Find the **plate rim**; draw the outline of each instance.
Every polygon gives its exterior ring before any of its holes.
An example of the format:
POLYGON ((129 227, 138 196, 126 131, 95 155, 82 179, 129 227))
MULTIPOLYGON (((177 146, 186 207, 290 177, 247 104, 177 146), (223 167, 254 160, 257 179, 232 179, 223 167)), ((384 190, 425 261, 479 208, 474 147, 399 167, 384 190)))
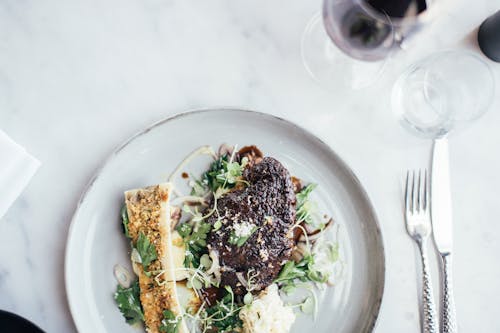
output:
POLYGON ((92 176, 85 186, 78 200, 71 219, 66 239, 64 259, 64 283, 66 298, 72 319, 78 332, 82 325, 78 318, 73 299, 69 288, 70 280, 68 268, 70 264, 69 254, 77 218, 79 212, 89 193, 105 167, 126 147, 137 138, 164 124, 175 120, 179 118, 188 117, 194 114, 208 113, 218 111, 233 111, 252 115, 260 117, 268 117, 291 126, 303 132, 326 148, 329 153, 338 161, 342 169, 349 175, 365 201, 366 205, 372 213, 372 218, 375 223, 374 227, 379 240, 378 244, 381 257, 381 278, 382 282, 378 292, 371 319, 368 328, 372 333, 380 320, 378 320, 380 314, 385 293, 386 277, 386 263, 385 244, 380 223, 377 214, 376 210, 368 193, 355 173, 332 147, 321 138, 305 128, 292 121, 273 114, 237 107, 224 106, 220 107, 215 106, 204 108, 196 108, 178 112, 161 119, 142 129, 124 140, 121 144, 117 145, 107 157, 102 162, 94 172, 92 176))

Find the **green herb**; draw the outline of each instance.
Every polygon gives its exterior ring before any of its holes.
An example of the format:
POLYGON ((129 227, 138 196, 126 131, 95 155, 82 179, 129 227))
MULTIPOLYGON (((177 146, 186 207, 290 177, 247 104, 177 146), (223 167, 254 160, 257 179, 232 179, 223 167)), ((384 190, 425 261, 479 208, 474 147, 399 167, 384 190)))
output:
POLYGON ((208 254, 203 254, 200 258, 200 268, 201 266, 205 269, 210 269, 213 263, 208 254))
POLYGON ((214 228, 213 230, 215 231, 219 230, 222 226, 222 222, 219 218, 214 224, 214 228))
POLYGON ((152 261, 157 259, 157 254, 155 246, 150 242, 146 235, 142 232, 140 232, 138 238, 136 245, 136 248, 140 256, 141 262, 145 272, 152 261))
POLYGON ((184 262, 184 266, 187 268, 193 267, 198 268, 200 264, 200 260, 201 256, 207 252, 206 245, 207 245, 206 240, 207 236, 211 229, 211 224, 206 222, 201 221, 196 224, 195 229, 187 223, 182 223, 176 228, 183 239, 186 246, 186 254, 184 262))
MULTIPOLYGON (((191 186, 191 192, 190 194, 195 196, 199 196, 199 197, 203 196, 207 193, 208 189, 207 183, 203 180, 196 179, 189 183, 191 186)), ((194 177, 192 176, 190 177, 194 179, 194 177)))
POLYGON ((202 179, 202 183, 207 185, 209 189, 215 193, 220 188, 225 189, 229 189, 235 186, 236 183, 241 180, 243 172, 248 160, 244 157, 240 163, 231 160, 227 154, 220 157, 212 163, 208 171, 204 172, 202 179))
POLYGON ((144 317, 142 307, 140 301, 140 290, 138 280, 137 280, 128 288, 124 288, 118 284, 114 297, 119 309, 125 318, 126 322, 130 324, 134 324, 143 321, 144 317))
POLYGON ((187 223, 183 223, 178 226, 180 227, 177 227, 177 230, 179 234, 182 238, 186 238, 187 237, 191 234, 192 230, 192 226, 187 223))
POLYGON ((124 233, 127 238, 130 238, 130 236, 128 228, 129 220, 126 205, 123 205, 122 209, 121 210, 121 217, 124 230, 124 233))
POLYGON ((251 292, 247 292, 244 297, 243 300, 244 304, 246 305, 250 305, 253 301, 253 296, 251 292))
POLYGON ((182 319, 177 317, 173 312, 167 309, 163 311, 163 317, 164 317, 161 322, 159 329, 160 332, 172 333, 176 333, 180 330, 179 329, 182 319))
POLYGON ((316 205, 311 201, 309 200, 309 196, 312 191, 316 188, 317 184, 311 183, 302 189, 296 196, 297 201, 296 206, 296 217, 298 223, 305 222, 309 224, 313 224, 313 215, 316 209, 316 205))
POLYGON ((291 292, 295 287, 295 283, 297 280, 303 282, 311 282, 323 283, 327 281, 329 277, 314 268, 314 257, 310 254, 306 254, 302 259, 302 260, 297 263, 295 261, 291 260, 285 263, 280 272, 277 279, 274 282, 281 284, 282 288, 285 288, 285 291, 291 292))
POLYGON ((193 276, 195 277, 189 279, 186 284, 187 287, 193 289, 200 290, 202 289, 204 285, 202 281, 197 276, 193 276))
POLYGON ((245 236, 237 236, 234 231, 232 231, 229 237, 228 242, 233 245, 236 245, 237 247, 241 247, 253 234, 258 229, 257 226, 254 226, 251 230, 249 234, 245 236))
POLYGON ((232 333, 238 328, 242 328, 242 322, 238 315, 241 308, 237 307, 234 300, 234 294, 232 290, 229 286, 225 286, 227 293, 224 297, 213 306, 206 309, 203 315, 203 326, 206 328, 216 329, 216 332, 221 333, 232 333))

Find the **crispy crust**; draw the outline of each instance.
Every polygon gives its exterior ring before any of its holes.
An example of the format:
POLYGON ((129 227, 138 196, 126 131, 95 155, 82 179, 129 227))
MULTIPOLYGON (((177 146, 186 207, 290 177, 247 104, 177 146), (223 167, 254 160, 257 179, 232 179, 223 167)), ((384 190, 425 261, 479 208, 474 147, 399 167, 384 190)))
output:
MULTIPOLYGON (((141 264, 133 263, 134 269, 138 274, 141 293, 140 298, 144 312, 145 322, 150 333, 158 333, 163 317, 163 311, 168 309, 177 315, 182 315, 182 310, 177 297, 174 266, 171 250, 171 229, 170 208, 168 204, 171 188, 170 182, 141 189, 132 190, 125 192, 125 198, 129 220, 128 230, 133 244, 136 244, 140 232, 144 233, 151 243, 156 247, 157 259, 151 262, 148 268, 148 272, 155 272, 148 277, 141 264), (158 275, 159 284, 155 281, 155 277, 160 271, 165 273, 158 275)), ((183 322, 178 332, 188 332, 183 322)))

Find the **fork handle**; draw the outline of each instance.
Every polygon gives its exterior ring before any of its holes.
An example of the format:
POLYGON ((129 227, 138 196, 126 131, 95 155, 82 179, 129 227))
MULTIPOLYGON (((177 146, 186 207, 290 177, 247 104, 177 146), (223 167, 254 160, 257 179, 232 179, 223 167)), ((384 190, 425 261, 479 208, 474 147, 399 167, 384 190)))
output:
POLYGON ((442 327, 442 333, 454 333, 458 332, 457 328, 455 304, 453 295, 452 286, 452 262, 451 253, 441 255, 443 267, 443 280, 442 311, 441 317, 442 327))
POLYGON ((423 315, 423 333, 438 333, 437 319, 437 315, 436 308, 434 300, 432 284, 430 276, 427 255, 427 246, 425 241, 419 241, 418 244, 420 249, 422 262, 422 267, 423 285, 422 289, 423 315))

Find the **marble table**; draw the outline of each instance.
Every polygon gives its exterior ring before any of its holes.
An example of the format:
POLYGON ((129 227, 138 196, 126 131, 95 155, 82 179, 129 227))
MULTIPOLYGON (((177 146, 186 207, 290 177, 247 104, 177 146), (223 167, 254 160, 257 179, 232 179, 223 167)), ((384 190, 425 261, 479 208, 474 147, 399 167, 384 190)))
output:
MULTIPOLYGON (((381 224, 387 256, 386 289, 376 332, 419 332, 418 283, 418 259, 415 245, 406 234, 402 218, 402 182, 405 168, 426 166, 430 156, 430 142, 412 137, 400 128, 390 110, 390 91, 395 78, 408 64, 425 55, 444 48, 467 48, 475 50, 474 31, 482 20, 500 8, 500 0, 450 1, 439 20, 420 36, 412 49, 399 55, 378 83, 362 91, 329 91, 316 84, 304 70, 300 55, 300 37, 308 21, 320 6, 320 1, 266 1, 116 0, 32 1, 5 0, 0 2, 0 127, 42 161, 42 166, 22 195, 0 221, 0 308, 15 312, 32 320, 48 332, 76 332, 68 307, 63 277, 63 262, 68 228, 78 199, 87 182, 114 147, 139 130, 155 121, 184 110, 212 106, 234 106, 258 110, 285 117, 304 126, 325 140, 352 168, 366 188, 376 208, 381 224)), ((500 295, 500 266, 498 262, 500 225, 496 215, 500 198, 500 156, 496 149, 500 144, 500 93, 498 89, 491 111, 472 126, 450 138, 455 221, 455 287, 459 327, 462 332, 500 332, 500 321, 496 320, 500 295)), ((500 64, 490 62, 499 83, 500 64)), ((437 291, 437 260, 431 259, 437 291)))

